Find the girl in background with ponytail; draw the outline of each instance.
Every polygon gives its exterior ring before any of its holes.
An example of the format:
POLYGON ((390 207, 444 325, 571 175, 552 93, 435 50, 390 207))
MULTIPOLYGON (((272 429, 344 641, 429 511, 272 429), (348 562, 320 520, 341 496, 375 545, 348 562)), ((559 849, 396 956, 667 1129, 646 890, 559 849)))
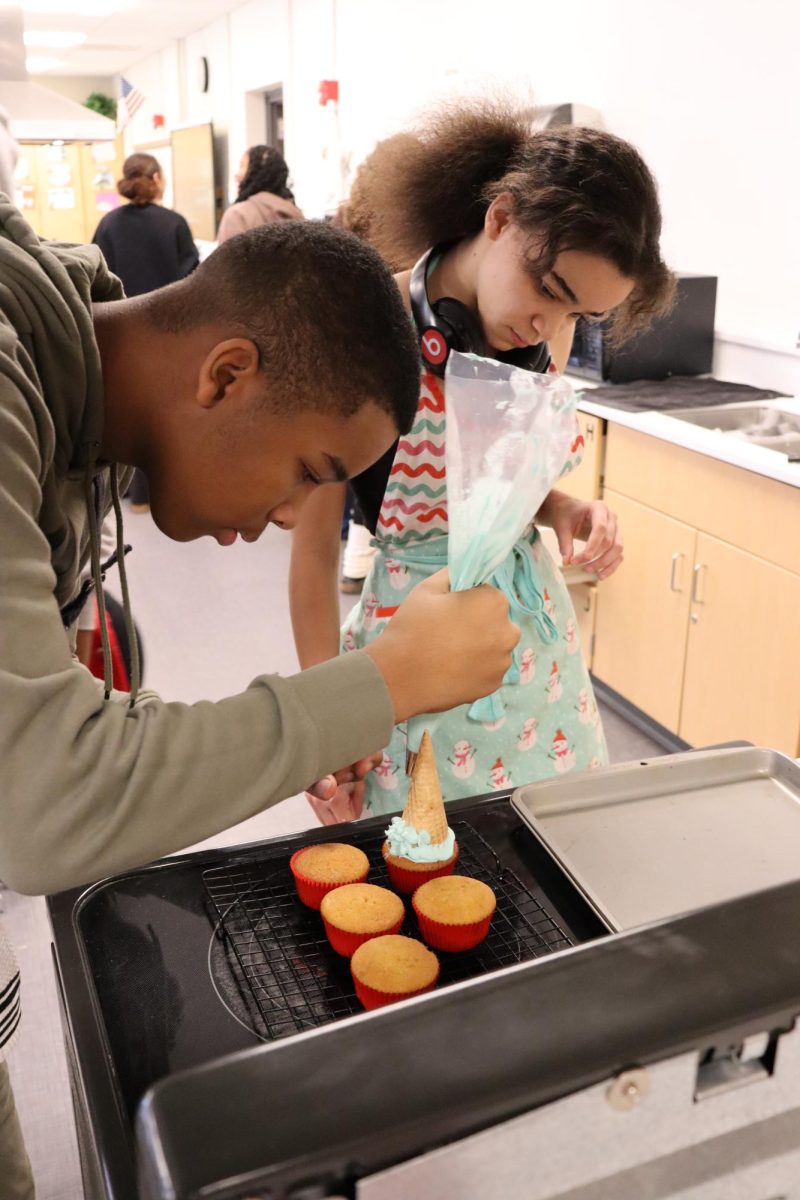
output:
MULTIPOLYGON (((449 349, 475 353, 535 371, 565 370, 577 317, 609 321, 609 336, 619 343, 669 306, 674 282, 659 253, 661 218, 655 181, 636 149, 619 138, 593 129, 568 126, 532 134, 529 113, 479 102, 437 112, 414 134, 398 135, 378 145, 357 176, 348 216, 398 272, 396 279, 420 335, 423 375, 415 428, 352 485, 379 550, 360 599, 339 636, 336 588, 342 488, 324 487, 308 501, 294 536, 290 591, 296 644, 302 668, 371 642, 414 584, 446 563, 448 522, 444 451, 446 428, 442 373, 449 349)), ((450 801, 608 762, 601 721, 579 644, 575 614, 563 577, 542 543, 538 525, 553 527, 564 564, 577 563, 602 581, 621 565, 622 546, 615 516, 602 501, 584 502, 553 489, 532 521, 521 549, 556 636, 546 641, 533 618, 520 618, 519 682, 503 686, 503 718, 489 725, 471 719, 466 705, 439 717, 433 736, 444 796, 450 801)), ((403 809, 407 792, 405 727, 400 726, 383 752, 315 785, 308 798, 325 824, 359 816, 364 799, 373 814, 403 809)), ((565 473, 579 463, 583 444, 577 424, 565 473)))
MULTIPOLYGON (((117 182, 117 190, 128 203, 106 214, 101 220, 92 240, 100 249, 111 271, 119 277, 127 297, 142 295, 178 281, 192 273, 199 264, 199 254, 189 226, 184 217, 161 204, 165 188, 165 179, 160 163, 154 156, 146 153, 134 153, 125 160, 121 179, 117 182)), ((146 477, 137 469, 128 493, 134 513, 149 512, 149 490, 146 477)))
POLYGON ((98 245, 109 267, 121 279, 127 297, 143 294, 177 281, 190 274, 199 264, 199 256, 189 226, 183 216, 161 205, 165 187, 163 172, 157 159, 150 154, 136 153, 124 160, 122 177, 117 184, 117 190, 129 203, 111 211, 102 218, 94 234, 93 242, 98 245))

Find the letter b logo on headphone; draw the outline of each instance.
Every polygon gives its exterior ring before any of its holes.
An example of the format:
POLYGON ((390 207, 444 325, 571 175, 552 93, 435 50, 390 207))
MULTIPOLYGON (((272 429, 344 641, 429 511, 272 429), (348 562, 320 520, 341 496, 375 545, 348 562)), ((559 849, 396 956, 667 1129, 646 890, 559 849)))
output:
POLYGON ((445 338, 440 331, 432 327, 428 327, 422 334, 420 340, 422 354, 426 361, 433 366, 441 366, 448 356, 448 346, 445 338))

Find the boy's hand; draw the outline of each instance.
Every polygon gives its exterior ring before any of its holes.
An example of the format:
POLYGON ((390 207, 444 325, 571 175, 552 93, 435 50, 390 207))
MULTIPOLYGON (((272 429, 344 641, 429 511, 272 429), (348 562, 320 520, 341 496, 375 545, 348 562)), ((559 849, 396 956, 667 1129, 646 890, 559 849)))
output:
POLYGON ((443 711, 488 695, 499 687, 520 636, 519 628, 508 619, 508 601, 500 591, 487 585, 456 593, 450 592, 448 571, 442 570, 413 589, 381 635, 365 649, 381 671, 392 696, 397 724, 418 713, 443 711))

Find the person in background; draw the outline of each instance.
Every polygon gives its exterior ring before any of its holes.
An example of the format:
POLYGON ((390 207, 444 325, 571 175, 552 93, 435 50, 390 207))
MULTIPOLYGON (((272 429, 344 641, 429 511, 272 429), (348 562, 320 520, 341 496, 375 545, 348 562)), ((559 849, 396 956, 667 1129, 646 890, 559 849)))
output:
MULTIPOLYGON (((621 341, 670 305, 674 282, 660 255, 661 214, 655 180, 633 146, 607 133, 572 126, 532 134, 528 112, 479 100, 434 112, 415 135, 399 135, 377 146, 358 178, 347 221, 392 265, 421 342, 436 320, 451 331, 435 343, 540 372, 565 369, 577 317, 608 320, 612 336, 621 341)), ((605 764, 609 760, 600 718, 579 642, 575 612, 561 573, 543 544, 537 525, 553 527, 564 564, 577 563, 602 581, 618 568, 623 554, 615 517, 603 501, 585 502, 552 489, 505 564, 513 578, 507 593, 522 631, 514 680, 502 686, 500 719, 483 721, 463 705, 436 721, 433 736, 446 801, 605 764)), ((340 632, 335 586, 343 489, 327 489, 311 498, 294 533, 289 597, 299 659, 303 668, 366 646, 402 614, 406 592, 448 560, 448 504, 445 465, 446 414, 442 354, 424 369, 415 426, 373 467, 350 482, 378 550, 359 602, 340 632)), ((351 790, 321 778, 308 798, 324 823, 360 816, 364 799, 374 815, 403 809, 407 792, 407 727, 398 725, 377 769, 351 790)), ((578 465, 583 443, 577 422, 562 474, 578 465)))
POLYGON ((15 197, 15 172, 19 154, 19 147, 11 131, 9 113, 5 107, 0 106, 0 193, 4 193, 13 201, 15 197))
POLYGON ((199 256, 187 221, 181 215, 161 205, 166 182, 158 160, 151 154, 135 153, 124 160, 122 177, 117 184, 117 190, 129 203, 111 211, 102 218, 92 240, 100 249, 111 271, 118 276, 128 297, 141 295, 185 278, 198 266, 199 256))
MULTIPOLYGON (((111 271, 118 276, 128 297, 138 296, 175 282, 189 275, 199 264, 199 255, 188 224, 180 214, 162 206, 165 182, 160 164, 153 155, 137 152, 124 160, 122 177, 117 184, 117 190, 129 202, 102 217, 92 240, 98 245, 111 271)), ((132 510, 139 513, 150 511, 146 477, 137 470, 129 492, 132 510)))
MULTIPOLYGON (((290 530, 313 492, 367 469, 411 426, 420 385, 417 346, 397 289, 378 253, 346 233, 315 222, 288 222, 251 230, 218 249, 187 279, 127 300, 97 248, 41 241, 15 207, 3 198, 0 210, 0 628, 0 876, 18 891, 48 894, 135 867, 208 837, 305 788, 316 778, 359 762, 390 738, 393 725, 414 713, 443 709, 493 691, 508 668, 518 635, 504 597, 490 586, 450 595, 444 571, 406 599, 401 617, 367 650, 288 678, 259 674, 246 690, 215 703, 166 703, 153 693, 138 694, 135 653, 130 695, 113 692, 109 670, 104 687, 74 657, 77 620, 92 591, 80 574, 88 562, 102 606, 100 523, 112 511, 118 548, 125 542, 119 498, 133 466, 144 468, 151 486, 153 520, 165 535, 182 542, 209 535, 223 546, 256 541, 269 523, 290 530)), ((33 1191, 4 1058, 19 1019, 19 973, 0 931, 0 1197, 29 1200, 33 1191)), ((132 622, 122 556, 119 568, 127 628, 132 622)))
POLYGON ((264 145, 256 145, 247 150, 242 157, 236 179, 238 190, 236 201, 224 213, 220 223, 217 240, 219 244, 246 230, 277 221, 303 219, 303 213, 294 202, 294 196, 288 185, 289 169, 282 155, 277 149, 264 145))

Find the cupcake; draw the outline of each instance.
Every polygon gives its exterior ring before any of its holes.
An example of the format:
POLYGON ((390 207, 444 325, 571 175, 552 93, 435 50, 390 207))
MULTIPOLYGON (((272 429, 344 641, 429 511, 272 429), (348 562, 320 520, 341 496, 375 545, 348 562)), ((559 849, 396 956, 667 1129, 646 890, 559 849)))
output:
POLYGON ((341 955, 349 957, 365 942, 381 935, 394 934, 399 931, 405 916, 404 904, 396 894, 384 888, 365 883, 357 883, 337 887, 323 897, 320 909, 327 936, 333 949, 341 955))
POLYGON ((351 970, 358 998, 367 1010, 375 1008, 433 990, 439 974, 439 965, 437 957, 419 941, 399 935, 387 935, 370 939, 356 950, 351 960, 351 970))
POLYGON ((486 937, 496 906, 496 896, 487 884, 472 878, 454 875, 427 882, 414 893, 412 904, 417 917, 422 937, 430 946, 447 951, 465 951, 477 945, 486 937))
POLYGON ((430 735, 425 730, 410 782, 408 799, 402 817, 394 817, 386 832, 387 838, 383 844, 382 851, 391 881, 398 891, 411 894, 426 881, 452 873, 458 856, 458 848, 453 831, 448 826, 430 735))
POLYGON ((364 882, 369 870, 369 862, 366 855, 358 848, 343 843, 327 842, 303 848, 294 853, 289 861, 300 900, 307 906, 318 910, 324 895, 334 889, 346 884, 364 882))

